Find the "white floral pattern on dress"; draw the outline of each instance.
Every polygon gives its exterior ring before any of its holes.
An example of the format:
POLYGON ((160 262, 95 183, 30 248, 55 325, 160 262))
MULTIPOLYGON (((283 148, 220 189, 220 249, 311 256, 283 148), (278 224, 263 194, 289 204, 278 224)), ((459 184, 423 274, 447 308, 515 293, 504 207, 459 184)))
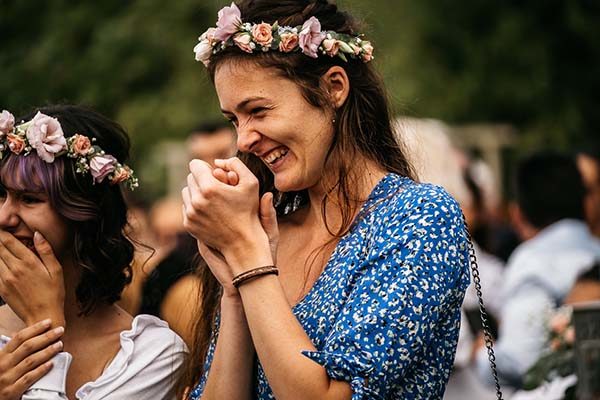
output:
MULTIPOLYGON (((302 353, 324 367, 331 378, 349 382, 353 390, 353 400, 381 399, 441 399, 447 383, 455 354, 460 323, 460 308, 469 280, 468 240, 460 208, 454 199, 438 186, 420 184, 395 174, 388 174, 379 182, 362 208, 349 233, 340 240, 323 272, 309 292, 292 310, 317 349, 302 353)), ((259 363, 255 391, 256 399, 274 399, 263 370, 259 363)), ((213 356, 218 328, 217 320, 212 343, 206 360, 204 377, 189 397, 194 400, 201 396, 213 356)))

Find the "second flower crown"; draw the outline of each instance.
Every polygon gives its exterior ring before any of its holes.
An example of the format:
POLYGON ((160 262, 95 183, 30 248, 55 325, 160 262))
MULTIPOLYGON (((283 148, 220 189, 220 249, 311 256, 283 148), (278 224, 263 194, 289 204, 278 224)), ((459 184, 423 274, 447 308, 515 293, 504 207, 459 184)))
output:
POLYGON ((321 31, 320 21, 314 16, 308 19, 303 25, 295 27, 285 26, 279 26, 277 22, 272 25, 264 22, 256 24, 242 22, 240 9, 232 2, 230 6, 222 8, 218 13, 217 27, 210 28, 199 37, 199 43, 194 47, 195 59, 208 66, 211 56, 229 47, 236 46, 243 51, 249 53, 256 51, 277 51, 288 53, 299 51, 312 58, 316 58, 321 54, 333 57, 337 56, 346 61, 348 57, 368 62, 373 59, 373 47, 369 41, 362 39, 361 35, 354 36, 333 31, 321 31))
POLYGON ((55 158, 64 155, 74 159, 77 173, 84 174, 90 173, 94 183, 100 183, 106 180, 111 184, 117 184, 125 182, 132 191, 139 186, 138 180, 129 166, 120 164, 114 156, 107 154, 98 146, 93 143, 95 139, 91 139, 79 133, 65 139, 61 125, 57 119, 39 112, 29 121, 16 124, 14 116, 4 109, 0 115, 0 160, 8 150, 17 155, 27 156, 34 150, 38 157, 48 163, 53 163, 55 158))

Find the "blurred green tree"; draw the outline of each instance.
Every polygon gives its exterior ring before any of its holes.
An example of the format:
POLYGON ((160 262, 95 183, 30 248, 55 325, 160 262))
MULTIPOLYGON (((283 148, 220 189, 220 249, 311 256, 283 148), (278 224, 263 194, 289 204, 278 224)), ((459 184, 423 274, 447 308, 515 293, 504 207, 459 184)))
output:
MULTIPOLYGON (((524 148, 543 145, 562 148, 574 143, 597 140, 600 123, 600 80, 595 69, 600 63, 600 3, 594 0, 464 1, 350 0, 340 4, 366 20, 366 33, 376 44, 376 63, 384 78, 396 109, 401 113, 414 116, 439 118, 452 123, 475 122, 500 122, 513 124, 522 132, 524 148)), ((88 104, 123 123, 132 134, 137 162, 141 163, 158 140, 182 137, 199 121, 219 114, 214 92, 201 64, 194 62, 192 50, 198 35, 216 22, 216 10, 226 3, 219 1, 179 0, 175 2, 106 0, 96 2, 0 0, 0 79, 1 107, 20 113, 35 105, 59 102, 74 102, 88 104)))

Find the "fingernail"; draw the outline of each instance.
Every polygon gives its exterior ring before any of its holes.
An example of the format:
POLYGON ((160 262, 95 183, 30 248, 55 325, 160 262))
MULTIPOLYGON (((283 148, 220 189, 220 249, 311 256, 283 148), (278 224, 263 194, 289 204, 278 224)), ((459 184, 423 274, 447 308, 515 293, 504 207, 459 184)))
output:
POLYGON ((46 319, 40 322, 41 327, 42 326, 47 327, 51 325, 51 321, 50 319, 46 319))
POLYGON ((52 346, 53 348, 58 350, 63 348, 63 344, 62 341, 59 341, 55 343, 52 346))
POLYGON ((64 327, 61 326, 56 328, 53 331, 53 333, 60 334, 64 333, 64 327))
POLYGON ((44 243, 44 239, 42 235, 42 234, 37 231, 34 234, 34 242, 38 244, 40 244, 44 243))

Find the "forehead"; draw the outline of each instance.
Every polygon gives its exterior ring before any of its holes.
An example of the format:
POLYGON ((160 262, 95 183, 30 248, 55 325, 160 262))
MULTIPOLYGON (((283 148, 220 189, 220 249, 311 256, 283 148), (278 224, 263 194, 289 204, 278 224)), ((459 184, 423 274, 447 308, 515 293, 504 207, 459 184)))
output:
POLYGON ((222 110, 234 111, 237 105, 241 102, 247 99, 257 97, 265 98, 270 101, 290 101, 303 99, 299 85, 284 77, 274 68, 268 68, 259 66, 254 63, 246 61, 237 61, 235 62, 224 62, 217 67, 215 74, 215 86, 222 110))

